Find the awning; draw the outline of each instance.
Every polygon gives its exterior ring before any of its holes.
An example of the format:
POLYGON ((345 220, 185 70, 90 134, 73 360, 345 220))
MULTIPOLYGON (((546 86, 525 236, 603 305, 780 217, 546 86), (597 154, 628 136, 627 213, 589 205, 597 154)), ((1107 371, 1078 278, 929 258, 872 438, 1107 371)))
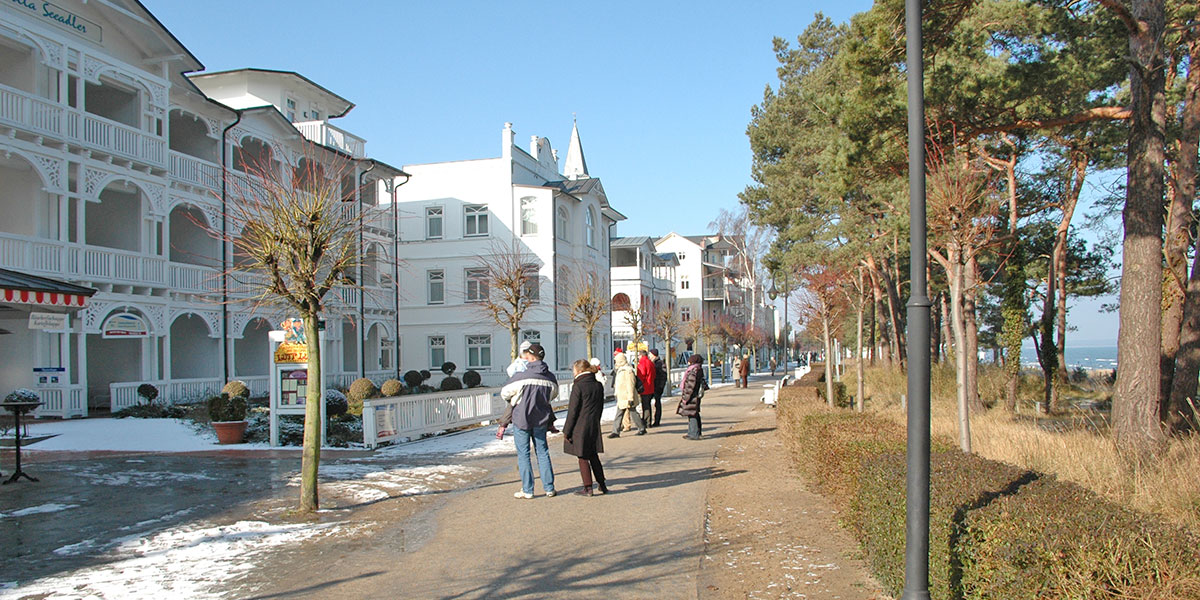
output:
POLYGON ((0 269, 0 303, 26 305, 40 307, 55 307, 63 309, 77 309, 85 306, 88 298, 95 294, 97 290, 60 281, 4 269, 0 269))

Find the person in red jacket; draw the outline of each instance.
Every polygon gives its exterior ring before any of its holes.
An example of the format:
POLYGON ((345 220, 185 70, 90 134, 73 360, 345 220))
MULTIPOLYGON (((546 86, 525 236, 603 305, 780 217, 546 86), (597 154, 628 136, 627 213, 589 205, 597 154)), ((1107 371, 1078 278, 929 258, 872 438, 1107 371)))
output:
POLYGON ((648 425, 651 421, 651 408, 655 390, 656 369, 654 363, 649 357, 647 352, 643 350, 638 353, 639 358, 636 369, 636 373, 641 385, 639 393, 642 410, 643 419, 648 425))

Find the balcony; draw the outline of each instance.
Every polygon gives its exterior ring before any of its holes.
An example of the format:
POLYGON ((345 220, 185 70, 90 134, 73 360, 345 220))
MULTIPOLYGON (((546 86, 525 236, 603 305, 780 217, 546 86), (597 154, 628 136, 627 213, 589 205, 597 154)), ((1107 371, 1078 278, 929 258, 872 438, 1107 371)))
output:
POLYGON ((323 121, 294 122, 294 126, 310 141, 336 149, 346 153, 355 158, 365 158, 365 140, 323 121))
POLYGON ((169 151, 170 160, 169 169, 171 177, 181 182, 208 189, 215 189, 220 186, 222 175, 221 169, 218 165, 175 151, 169 151))
POLYGON ((704 285, 702 289, 702 296, 703 300, 725 300, 725 288, 722 286, 716 286, 704 285))
POLYGON ((70 109, 63 105, 11 87, 0 85, 0 122, 38 134, 64 138, 113 155, 160 167, 167 167, 167 143, 165 139, 147 134, 133 127, 78 110, 70 109))
POLYGON ((165 286, 167 282, 167 262, 164 258, 136 252, 7 234, 0 234, 0 267, 41 275, 78 280, 139 285, 154 285, 165 286))

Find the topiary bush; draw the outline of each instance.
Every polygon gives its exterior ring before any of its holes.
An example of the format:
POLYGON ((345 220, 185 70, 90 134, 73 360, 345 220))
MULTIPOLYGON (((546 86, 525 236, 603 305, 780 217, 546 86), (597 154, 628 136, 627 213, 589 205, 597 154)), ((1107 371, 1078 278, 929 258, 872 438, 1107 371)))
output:
POLYGON ((156 386, 148 383, 143 383, 138 386, 136 391, 139 397, 141 397, 146 403, 150 403, 157 399, 159 395, 159 391, 156 386))
POLYGON ((210 397, 207 402, 209 417, 212 422, 227 422, 242 421, 246 419, 247 411, 247 407, 246 398, 239 396, 230 396, 227 394, 224 393, 210 397))
POLYGON ((404 373, 402 378, 407 387, 414 389, 421 385, 423 378, 421 373, 415 370, 409 370, 404 373))
POLYGON ((363 406, 363 401, 367 399, 376 398, 380 397, 379 390, 372 381, 366 378, 361 378, 353 381, 346 395, 349 405, 348 413, 361 417, 363 406))
POLYGON ((462 383, 459 379, 452 376, 447 376, 441 381, 439 390, 444 391, 450 391, 463 389, 462 383))
POLYGON ((421 369, 420 374, 422 382, 429 380, 433 376, 429 370, 421 369))
POLYGON ((455 363, 447 361, 442 364, 440 368, 441 372, 448 376, 452 376, 457 367, 455 363))
POLYGON ((349 404, 346 396, 339 391, 334 389, 327 389, 324 394, 326 413, 328 417, 334 417, 348 413, 349 408, 349 404))
POLYGON ((238 396, 245 398, 249 398, 250 394, 250 390, 246 384, 240 380, 232 380, 225 384, 220 393, 228 394, 230 397, 238 396))
POLYGON ((392 397, 399 396, 403 394, 404 385, 399 380, 393 379, 389 379, 384 381, 380 389, 382 397, 392 397))
MULTIPOLYGON (((833 382, 834 397, 834 407, 841 408, 847 408, 851 407, 851 397, 847 392, 847 388, 845 382, 833 382)), ((818 395, 823 402, 826 401, 826 389, 824 380, 822 378, 816 389, 818 395)))
POLYGON ((481 376, 477 371, 470 369, 463 374, 462 380, 467 388, 474 388, 481 385, 481 376))

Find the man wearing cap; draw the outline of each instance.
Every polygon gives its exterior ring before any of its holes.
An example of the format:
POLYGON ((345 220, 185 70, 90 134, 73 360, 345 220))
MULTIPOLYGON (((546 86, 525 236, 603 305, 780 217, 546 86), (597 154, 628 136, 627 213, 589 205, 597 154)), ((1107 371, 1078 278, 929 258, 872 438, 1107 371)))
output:
POLYGON ((545 352, 541 345, 534 343, 529 346, 523 356, 527 362, 525 370, 515 373, 502 388, 500 394, 502 399, 513 408, 514 440, 518 456, 518 469, 521 477, 522 489, 514 494, 515 498, 528 499, 533 498, 534 479, 532 469, 529 446, 532 441, 538 461, 542 485, 547 497, 555 497, 554 476, 546 437, 555 417, 551 403, 559 391, 556 379, 543 360, 545 352))

